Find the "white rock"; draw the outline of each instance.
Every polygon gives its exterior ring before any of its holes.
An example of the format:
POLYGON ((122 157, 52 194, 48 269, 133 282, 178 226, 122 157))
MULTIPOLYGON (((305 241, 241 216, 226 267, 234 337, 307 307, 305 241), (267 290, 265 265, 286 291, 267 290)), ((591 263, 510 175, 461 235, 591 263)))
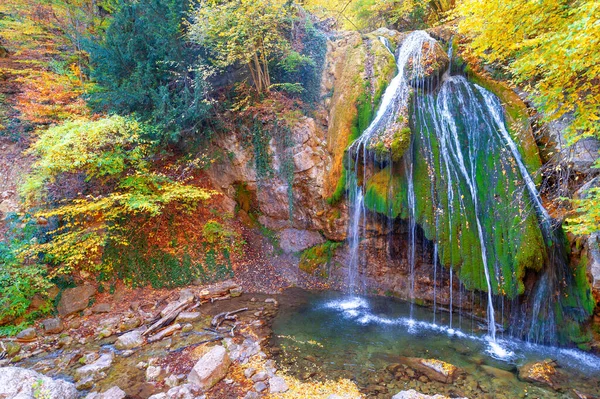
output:
MULTIPOLYGON (((413 389, 410 390, 402 391, 392 397, 392 399, 451 399, 448 397, 443 395, 437 394, 432 396, 423 394, 413 389)), ((461 399, 468 399, 466 398, 458 398, 461 399)))
POLYGON ((38 397, 33 394, 36 392, 43 393, 45 399, 74 399, 78 397, 78 391, 72 383, 66 381, 52 379, 34 371, 18 367, 2 367, 0 370, 0 398, 11 399, 26 399, 38 397))
POLYGON ((115 348, 119 350, 133 349, 141 347, 144 343, 144 338, 142 335, 142 331, 137 330, 126 333, 119 337, 115 343, 115 348))
POLYGON ((153 381, 157 379, 160 374, 162 370, 160 366, 149 366, 146 370, 146 380, 149 381, 153 381))
POLYGON ((226 376, 229 367, 231 362, 226 350, 223 346, 215 346, 198 361, 188 376, 188 381, 197 385, 204 390, 209 389, 226 376))
POLYGON ((89 394, 84 398, 86 399, 123 399, 126 397, 126 393, 118 387, 114 386, 103 393, 93 392, 89 394))
POLYGON ((269 379, 269 392, 273 394, 274 393, 281 393, 285 392, 289 390, 289 387, 285 380, 281 377, 276 376, 269 379))
POLYGON ((109 369, 112 364, 114 354, 108 353, 100 356, 97 360, 92 363, 76 369, 74 377, 76 381, 82 380, 88 377, 94 377, 99 376, 101 372, 109 369))

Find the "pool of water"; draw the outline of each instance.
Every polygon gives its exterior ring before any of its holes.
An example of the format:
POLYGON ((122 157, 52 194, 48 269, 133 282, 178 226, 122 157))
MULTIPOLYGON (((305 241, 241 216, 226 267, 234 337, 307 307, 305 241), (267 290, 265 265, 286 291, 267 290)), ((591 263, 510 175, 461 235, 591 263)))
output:
POLYGON ((302 379, 327 379, 349 378, 355 381, 367 396, 387 398, 401 390, 413 388, 425 393, 436 393, 473 398, 577 398, 575 390, 591 395, 600 395, 600 358, 578 350, 541 346, 501 337, 492 343, 483 333, 476 333, 478 320, 466 320, 461 324, 475 326, 467 331, 448 327, 449 314, 445 313, 434 315, 430 308, 413 306, 411 320, 411 304, 393 298, 353 296, 332 292, 313 293, 295 289, 286 291, 280 298, 280 309, 274 321, 271 344, 277 360, 292 373, 302 379), (401 356, 442 360, 461 368, 465 373, 451 385, 430 381, 417 375, 399 376, 390 371, 394 364, 402 363, 401 356), (518 379, 518 368, 526 363, 546 359, 556 360, 558 390, 538 386, 518 379))

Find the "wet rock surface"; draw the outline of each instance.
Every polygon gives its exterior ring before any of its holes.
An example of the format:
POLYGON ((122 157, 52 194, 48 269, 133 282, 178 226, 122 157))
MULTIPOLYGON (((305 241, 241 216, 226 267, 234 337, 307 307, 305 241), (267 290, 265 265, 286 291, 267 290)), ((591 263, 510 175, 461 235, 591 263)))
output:
POLYGON ((531 382, 557 390, 560 388, 560 381, 561 377, 557 369, 556 364, 553 360, 546 360, 539 362, 531 362, 524 365, 519 369, 519 378, 522 380, 531 382))

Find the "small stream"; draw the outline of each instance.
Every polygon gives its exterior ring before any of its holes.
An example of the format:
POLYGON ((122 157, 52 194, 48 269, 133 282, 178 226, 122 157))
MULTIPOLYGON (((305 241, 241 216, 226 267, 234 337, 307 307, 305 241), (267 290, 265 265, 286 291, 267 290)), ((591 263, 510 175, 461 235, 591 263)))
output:
POLYGON ((476 398, 577 398, 573 389, 592 395, 600 395, 600 358, 578 350, 535 345, 498 336, 498 343, 513 355, 505 360, 496 358, 484 330, 479 329, 480 321, 463 315, 462 330, 447 328, 449 313, 438 313, 434 324, 434 315, 430 308, 414 306, 412 319, 410 304, 393 298, 381 297, 354 296, 333 292, 316 293, 299 290, 288 290, 280 297, 280 309, 274 321, 272 344, 277 360, 293 374, 302 379, 331 379, 348 378, 355 381, 368 397, 389 398, 400 390, 415 389, 424 393, 476 398), (399 378, 387 369, 401 362, 400 357, 411 357, 442 360, 461 368, 466 373, 452 384, 435 382, 409 375, 399 378), (527 363, 551 358, 557 362, 561 391, 540 387, 518 379, 518 368, 527 363))

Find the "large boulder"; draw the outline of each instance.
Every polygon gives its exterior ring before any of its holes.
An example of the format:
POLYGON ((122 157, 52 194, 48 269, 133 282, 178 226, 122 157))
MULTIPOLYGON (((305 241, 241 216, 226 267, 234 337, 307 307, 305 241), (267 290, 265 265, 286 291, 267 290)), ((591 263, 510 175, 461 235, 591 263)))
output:
POLYGON ((450 61, 448 56, 437 41, 424 41, 420 51, 409 58, 408 62, 404 69, 404 75, 411 86, 424 89, 434 89, 440 81, 443 74, 448 68, 450 61))
POLYGON ((524 381, 531 382, 537 385, 549 387, 556 390, 560 390, 560 375, 556 368, 556 363, 552 360, 547 360, 527 363, 519 368, 519 379, 524 381))
POLYGON ((444 383, 453 383, 460 373, 460 369, 452 364, 435 359, 411 358, 402 358, 403 363, 409 366, 413 369, 427 376, 429 379, 444 383))
POLYGON ((205 390, 209 389, 226 376, 229 367, 231 362, 226 350, 224 346, 215 346, 208 352, 197 362, 188 376, 188 381, 191 383, 196 385, 205 390))
POLYGON ((85 285, 77 287, 66 289, 62 294, 59 302, 57 308, 59 315, 64 317, 87 308, 89 304, 89 301, 96 291, 94 287, 90 285, 85 285))
POLYGON ((0 398, 7 399, 27 399, 41 397, 38 393, 42 393, 44 398, 49 399, 74 399, 78 397, 78 392, 73 383, 57 379, 53 379, 31 370, 18 367, 4 367, 0 369, 0 398))

